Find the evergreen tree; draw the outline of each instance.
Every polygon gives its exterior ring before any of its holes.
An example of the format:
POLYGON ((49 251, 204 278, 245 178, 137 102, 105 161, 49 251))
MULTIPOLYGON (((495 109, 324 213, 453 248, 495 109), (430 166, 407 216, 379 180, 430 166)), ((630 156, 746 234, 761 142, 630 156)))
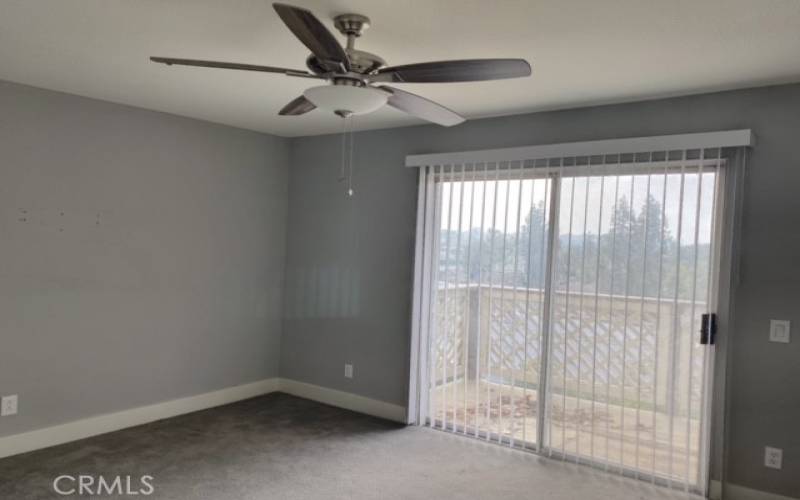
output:
MULTIPOLYGON (((557 290, 576 292, 627 295, 631 297, 656 297, 660 295, 664 301, 675 298, 675 287, 678 282, 678 298, 705 301, 710 250, 709 244, 683 245, 678 256, 678 242, 665 218, 661 202, 651 194, 639 207, 632 207, 627 195, 623 194, 616 199, 609 217, 604 215, 603 232, 597 236, 597 216, 591 209, 585 237, 583 227, 573 229, 573 235, 559 234, 557 243, 554 284, 557 290), (692 282, 696 274, 698 283, 692 282)), ((542 289, 545 283, 548 229, 544 202, 540 201, 526 214, 517 234, 515 227, 486 228, 474 227, 466 231, 444 229, 440 232, 439 279, 451 283, 479 283, 512 286, 542 289)))

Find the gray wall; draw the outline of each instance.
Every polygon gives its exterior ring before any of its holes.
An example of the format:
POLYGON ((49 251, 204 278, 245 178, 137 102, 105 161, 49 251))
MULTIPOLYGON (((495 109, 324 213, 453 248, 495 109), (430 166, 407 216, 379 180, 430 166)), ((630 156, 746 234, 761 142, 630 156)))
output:
POLYGON ((0 82, 0 394, 19 394, 20 415, 0 420, 1 436, 95 415, 187 396, 267 378, 278 375, 288 179, 288 143, 285 139, 8 83, 0 82))
POLYGON ((736 329, 731 334, 729 481, 786 495, 800 495, 800 392, 794 388, 800 373, 800 343, 770 344, 766 339, 769 318, 789 319, 800 325, 800 268, 794 261, 800 250, 800 156, 795 145, 800 129, 800 86, 792 85, 637 103, 472 121, 452 129, 428 126, 357 133, 355 196, 349 200, 337 181, 340 137, 334 135, 287 140, 147 111, 0 82, 0 394, 20 394, 20 415, 0 420, 0 436, 280 375, 397 404, 405 405, 417 172, 402 166, 406 154, 752 127, 760 140, 750 159, 744 202, 741 280, 736 289, 736 329), (762 466, 764 444, 784 448, 784 471, 773 471, 762 466), (283 333, 280 323, 284 261, 287 272, 283 333), (355 379, 343 378, 343 363, 355 363, 355 379))
POLYGON ((406 402, 417 171, 402 167, 408 154, 743 128, 755 129, 759 143, 752 153, 745 190, 741 242, 741 280, 736 289, 736 328, 732 335, 728 481, 753 488, 800 497, 800 360, 800 339, 786 345, 767 343, 769 318, 789 319, 800 326, 800 267, 795 260, 800 253, 800 85, 790 85, 644 102, 471 121, 452 129, 427 126, 358 133, 355 140, 356 155, 355 196, 349 200, 337 182, 340 138, 332 135, 291 140, 291 163, 286 305, 280 375, 401 405, 406 402), (762 467, 765 444, 784 448, 784 470, 776 471, 762 467), (355 363, 355 379, 343 378, 343 363, 355 363))

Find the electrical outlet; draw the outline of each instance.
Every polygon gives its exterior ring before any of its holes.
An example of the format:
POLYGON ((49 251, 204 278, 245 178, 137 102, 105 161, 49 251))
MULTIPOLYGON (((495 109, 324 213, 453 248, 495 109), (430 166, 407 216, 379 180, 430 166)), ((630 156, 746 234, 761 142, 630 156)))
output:
POLYGON ((786 320, 770 320, 770 332, 769 339, 771 342, 788 343, 790 342, 790 321, 786 320))
POLYGON ((765 452, 764 463, 765 467, 776 469, 782 469, 782 449, 765 446, 765 452))
POLYGON ((17 414, 18 408, 18 395, 8 395, 10 396, 5 396, 0 399, 0 416, 9 416, 17 414))
POLYGON ((345 369, 344 376, 347 378, 353 378, 353 365, 351 364, 345 364, 345 369))

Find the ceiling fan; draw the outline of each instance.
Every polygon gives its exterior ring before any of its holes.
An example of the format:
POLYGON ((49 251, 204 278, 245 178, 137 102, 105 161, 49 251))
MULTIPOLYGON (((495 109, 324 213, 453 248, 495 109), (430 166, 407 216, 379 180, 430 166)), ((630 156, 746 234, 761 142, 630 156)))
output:
POLYGON ((416 117, 445 126, 451 126, 464 122, 465 118, 450 109, 425 98, 385 84, 390 83, 444 83, 494 80, 530 76, 532 68, 525 59, 473 59, 430 62, 389 67, 381 57, 355 48, 355 41, 370 24, 369 18, 358 14, 343 14, 334 18, 334 25, 347 39, 346 47, 342 47, 333 35, 310 10, 275 2, 273 8, 290 30, 311 52, 305 63, 310 71, 246 64, 177 58, 151 57, 152 62, 168 64, 242 70, 283 74, 289 76, 325 80, 329 84, 310 88, 280 110, 279 115, 302 115, 317 108, 333 112, 342 117, 372 112, 387 104, 416 117))

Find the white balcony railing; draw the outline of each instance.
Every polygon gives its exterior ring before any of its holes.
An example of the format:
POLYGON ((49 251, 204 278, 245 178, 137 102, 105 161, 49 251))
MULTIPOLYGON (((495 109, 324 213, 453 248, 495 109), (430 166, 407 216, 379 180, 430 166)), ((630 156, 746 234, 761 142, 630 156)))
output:
MULTIPOLYGON (((650 460, 646 468, 675 478, 685 473, 687 452, 690 458, 689 476, 694 477, 697 439, 686 440, 686 435, 698 436, 700 419, 697 400, 701 399, 703 355, 689 355, 697 347, 697 323, 706 305, 689 301, 561 291, 553 295, 549 367, 550 421, 547 437, 563 449, 571 449, 585 456, 607 459, 617 453, 614 461, 637 469, 650 460), (689 370, 673 370, 672 363, 694 363, 692 384, 688 379, 689 370)), ((541 355, 543 290, 462 283, 437 290, 431 366, 431 417, 476 433, 490 433, 521 442, 532 442, 536 433, 541 355)))

